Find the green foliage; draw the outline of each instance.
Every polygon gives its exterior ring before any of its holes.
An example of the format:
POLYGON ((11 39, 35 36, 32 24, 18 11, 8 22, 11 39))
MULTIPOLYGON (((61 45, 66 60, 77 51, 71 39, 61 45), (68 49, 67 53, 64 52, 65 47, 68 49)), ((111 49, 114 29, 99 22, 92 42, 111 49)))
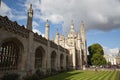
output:
POLYGON ((98 53, 96 53, 96 55, 95 53, 91 59, 92 65, 100 66, 101 65, 105 65, 106 63, 106 61, 104 57, 102 57, 104 56, 98 53))
POLYGON ((111 65, 111 62, 107 62, 107 65, 111 65))
POLYGON ((100 54, 104 55, 104 53, 103 49, 101 45, 97 43, 94 44, 88 47, 89 54, 92 56, 94 53, 100 53, 100 54))
POLYGON ((91 65, 105 65, 106 63, 106 61, 104 57, 103 58, 104 53, 103 49, 101 45, 97 43, 94 44, 88 47, 89 54, 88 59, 88 64, 91 65))
POLYGON ((19 75, 15 73, 11 73, 11 74, 6 73, 2 78, 2 80, 18 80, 19 76, 19 75))
POLYGON ((39 80, 44 77, 43 71, 42 73, 40 70, 41 69, 37 69, 35 73, 31 75, 26 75, 24 78, 24 80, 39 80))

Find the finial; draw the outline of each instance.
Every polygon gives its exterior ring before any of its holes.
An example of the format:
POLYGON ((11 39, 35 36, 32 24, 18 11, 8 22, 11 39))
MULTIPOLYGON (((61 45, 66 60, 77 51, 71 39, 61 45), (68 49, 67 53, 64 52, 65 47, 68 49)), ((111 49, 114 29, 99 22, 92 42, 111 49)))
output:
POLYGON ((58 28, 56 28, 56 35, 59 35, 58 28))
POLYGON ((48 18, 46 22, 48 23, 48 18))
POLYGON ((29 10, 32 10, 32 4, 30 4, 30 6, 29 10))
POLYGON ((82 19, 81 24, 84 24, 84 21, 82 19))
POLYGON ((33 14, 32 4, 30 4, 30 9, 29 7, 28 12, 31 12, 33 14))
POLYGON ((46 26, 49 27, 49 23, 47 18, 46 22, 46 26))
POLYGON ((71 25, 73 25, 73 18, 71 21, 71 25))

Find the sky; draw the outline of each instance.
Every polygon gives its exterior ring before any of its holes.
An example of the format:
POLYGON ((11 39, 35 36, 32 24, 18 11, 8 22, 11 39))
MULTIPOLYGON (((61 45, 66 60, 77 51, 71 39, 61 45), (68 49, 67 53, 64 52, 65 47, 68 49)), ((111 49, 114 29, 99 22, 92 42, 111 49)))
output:
POLYGON ((19 22, 18 23, 18 24, 27 26, 26 25, 27 21, 27 11, 29 7, 30 3, 32 3, 34 12, 33 19, 33 31, 38 33, 44 36, 45 30, 45 23, 48 18, 50 25, 50 37, 51 39, 55 37, 56 30, 57 28, 59 32, 62 36, 63 35, 67 36, 67 34, 69 31, 72 18, 74 22, 75 31, 78 33, 80 30, 80 24, 82 20, 84 21, 85 25, 87 42, 87 46, 89 46, 95 43, 98 43, 103 46, 105 54, 113 54, 113 55, 117 54, 119 49, 120 49, 120 0, 2 0, 0 10, 0 15, 4 16, 8 16, 10 20, 19 22))

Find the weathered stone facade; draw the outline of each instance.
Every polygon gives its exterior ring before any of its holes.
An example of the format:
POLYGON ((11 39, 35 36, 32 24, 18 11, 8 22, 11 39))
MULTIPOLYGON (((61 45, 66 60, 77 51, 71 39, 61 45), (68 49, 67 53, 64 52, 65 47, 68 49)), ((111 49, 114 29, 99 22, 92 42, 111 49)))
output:
POLYGON ((59 36, 59 33, 56 34, 56 38, 55 41, 53 41, 49 40, 49 30, 50 26, 47 20, 46 24, 45 27, 46 27, 45 32, 45 37, 43 37, 32 31, 32 22, 33 14, 32 5, 31 5, 29 10, 28 11, 28 15, 27 28, 26 28, 23 26, 18 25, 17 22, 13 22, 6 17, 6 16, 4 17, 0 16, 0 73, 16 71, 15 72, 23 73, 27 73, 29 71, 34 72, 38 69, 40 69, 41 72, 45 74, 46 74, 56 71, 54 72, 70 69, 82 69, 83 64, 84 65, 87 65, 87 61, 86 44, 85 33, 84 26, 83 21, 81 25, 81 30, 79 34, 77 36, 76 33, 74 31, 74 26, 72 21, 71 28, 70 33, 69 33, 67 38, 64 38, 64 36, 59 36))

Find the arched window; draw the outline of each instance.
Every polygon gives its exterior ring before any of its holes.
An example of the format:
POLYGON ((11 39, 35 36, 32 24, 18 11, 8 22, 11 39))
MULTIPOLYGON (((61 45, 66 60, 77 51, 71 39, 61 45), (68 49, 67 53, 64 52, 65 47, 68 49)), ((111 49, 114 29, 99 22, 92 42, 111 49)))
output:
POLYGON ((44 49, 41 47, 40 47, 36 49, 35 56, 35 68, 42 68, 43 66, 44 59, 45 53, 44 49))
POLYGON ((14 70, 16 70, 18 66, 18 62, 19 58, 20 50, 16 43, 12 41, 10 41, 3 43, 0 47, 0 71, 14 70))
POLYGON ((54 50, 51 54, 51 71, 54 71, 56 68, 56 52, 54 50))

